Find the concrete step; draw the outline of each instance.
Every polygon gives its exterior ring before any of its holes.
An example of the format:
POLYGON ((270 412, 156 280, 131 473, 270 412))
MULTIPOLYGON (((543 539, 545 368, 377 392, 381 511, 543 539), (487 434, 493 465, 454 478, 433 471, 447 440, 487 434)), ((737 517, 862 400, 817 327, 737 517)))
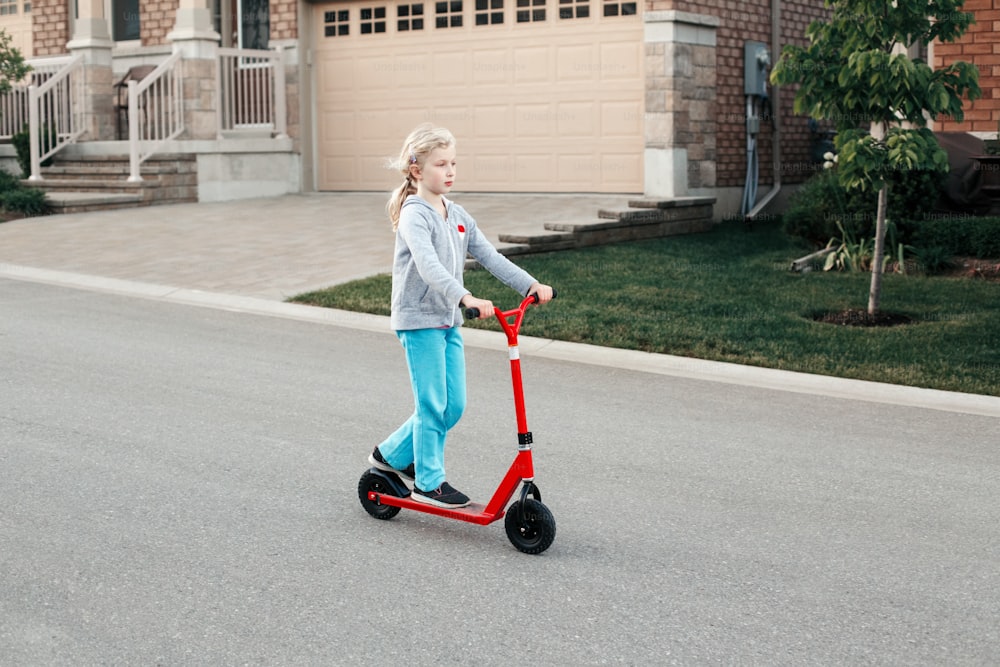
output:
POLYGON ((643 198, 628 201, 628 208, 657 208, 661 209, 676 208, 681 208, 702 205, 713 205, 717 200, 713 197, 699 197, 678 197, 666 199, 643 198))
POLYGON ((681 200, 637 200, 629 202, 629 208, 624 210, 603 209, 598 212, 598 218, 616 220, 633 224, 652 224, 702 218, 707 215, 711 217, 715 198, 685 198, 681 200))
POLYGON ((153 180, 137 182, 130 182, 124 179, 110 179, 88 178, 71 179, 51 178, 46 177, 39 181, 21 181, 26 185, 44 190, 48 192, 99 192, 128 194, 138 192, 144 188, 156 188, 160 187, 159 181, 153 180))
POLYGON ((46 194, 54 213, 75 213, 98 210, 109 210, 123 208, 132 208, 144 205, 142 196, 138 194, 123 194, 88 192, 55 192, 46 194))
MULTIPOLYGON (((48 167, 42 169, 42 176, 46 179, 53 178, 66 180, 77 178, 83 179, 98 176, 126 180, 130 174, 130 167, 128 163, 106 163, 90 164, 71 162, 72 163, 59 164, 48 167)), ((140 169, 140 175, 145 178, 166 174, 188 173, 175 163, 155 163, 151 164, 143 164, 140 169)))
POLYGON ((629 208, 624 210, 599 209, 596 219, 587 220, 544 223, 538 233, 501 234, 500 241, 527 246, 520 253, 558 250, 708 231, 712 228, 714 198, 697 197, 666 200, 635 200, 629 202, 629 208))

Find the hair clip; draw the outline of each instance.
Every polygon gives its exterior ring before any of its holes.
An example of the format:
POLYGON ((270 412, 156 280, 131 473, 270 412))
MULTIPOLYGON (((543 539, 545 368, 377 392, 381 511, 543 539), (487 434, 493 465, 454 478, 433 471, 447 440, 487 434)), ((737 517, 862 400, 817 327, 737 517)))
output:
POLYGON ((410 154, 410 158, 409 160, 410 164, 416 164, 417 160, 415 154, 411 152, 410 154))

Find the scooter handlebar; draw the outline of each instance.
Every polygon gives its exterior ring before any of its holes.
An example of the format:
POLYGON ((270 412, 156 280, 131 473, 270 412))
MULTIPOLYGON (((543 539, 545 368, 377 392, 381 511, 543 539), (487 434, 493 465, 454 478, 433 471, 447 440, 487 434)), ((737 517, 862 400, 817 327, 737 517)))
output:
MULTIPOLYGON (((481 314, 480 310, 477 308, 468 308, 464 311, 466 319, 478 319, 481 314)), ((532 299, 530 303, 537 304, 539 300, 538 293, 533 293, 527 296, 532 299)), ((557 297, 557 292, 553 287, 553 299, 557 297)))

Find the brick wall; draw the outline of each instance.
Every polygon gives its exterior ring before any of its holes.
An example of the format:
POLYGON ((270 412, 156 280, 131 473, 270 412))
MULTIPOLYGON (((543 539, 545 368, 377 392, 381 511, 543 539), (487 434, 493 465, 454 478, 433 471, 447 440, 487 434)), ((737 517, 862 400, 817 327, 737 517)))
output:
MULTIPOLYGON (((781 92, 781 112, 783 137, 782 148, 782 181, 789 183, 797 183, 805 180, 822 166, 810 162, 810 148, 811 138, 808 129, 808 117, 793 114, 793 100, 798 87, 784 87, 781 92)), ((808 41, 805 36, 806 30, 811 22, 828 18, 830 13, 822 0, 797 0, 793 2, 783 2, 781 12, 781 36, 782 44, 791 44, 806 45, 808 41)))
POLYGON ((977 68, 982 97, 974 102, 964 102, 964 122, 960 123, 941 118, 934 128, 943 131, 971 131, 997 133, 1000 120, 1000 0, 967 0, 962 10, 975 13, 976 21, 959 41, 947 44, 937 43, 933 45, 932 66, 937 69, 959 60, 971 63, 977 68))
POLYGON ((66 45, 69 40, 68 17, 68 3, 63 0, 35 0, 32 4, 33 28, 33 55, 38 56, 63 54, 67 53, 66 45))
MULTIPOLYGON (((743 186, 746 173, 746 100, 744 94, 744 42, 749 41, 771 42, 771 0, 647 0, 644 7, 646 11, 676 10, 719 17, 720 23, 717 32, 717 93, 713 112, 716 120, 716 185, 720 187, 743 186)), ((782 182, 798 183, 811 175, 814 166, 809 163, 809 136, 806 118, 791 115, 794 89, 782 89, 780 115, 783 134, 782 159, 782 182)), ((782 1, 781 16, 782 43, 806 44, 805 31, 810 22, 827 15, 823 0, 782 1)), ((772 156, 772 130, 769 122, 764 121, 758 139, 760 183, 773 183, 772 156)))
MULTIPOLYGON (((275 40, 286 39, 298 39, 298 21, 297 17, 298 7, 298 0, 270 0, 270 37, 275 40)), ((308 6, 307 11, 311 11, 312 7, 308 6)))
POLYGON ((146 0, 140 4, 140 27, 141 43, 145 46, 167 44, 166 36, 174 27, 176 16, 176 10, 179 4, 177 0, 146 0))

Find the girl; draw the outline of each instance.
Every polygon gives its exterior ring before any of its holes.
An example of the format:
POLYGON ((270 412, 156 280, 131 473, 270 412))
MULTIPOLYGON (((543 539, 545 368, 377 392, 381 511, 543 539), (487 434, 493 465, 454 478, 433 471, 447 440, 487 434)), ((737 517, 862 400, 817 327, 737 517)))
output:
POLYGON ((404 347, 415 404, 415 413, 371 453, 369 463, 379 469, 395 473, 413 486, 412 500, 442 507, 465 507, 470 499, 447 483, 444 465, 444 449, 447 432, 460 420, 466 404, 465 358, 461 332, 462 308, 478 308, 482 319, 493 317, 494 305, 488 300, 476 298, 463 286, 463 269, 468 253, 494 276, 523 295, 537 293, 541 304, 552 299, 552 288, 539 282, 499 253, 478 228, 475 220, 460 206, 447 199, 456 178, 455 140, 450 131, 425 124, 415 129, 406 139, 397 166, 405 180, 393 193, 386 207, 396 235, 393 270, 390 324, 404 347))

